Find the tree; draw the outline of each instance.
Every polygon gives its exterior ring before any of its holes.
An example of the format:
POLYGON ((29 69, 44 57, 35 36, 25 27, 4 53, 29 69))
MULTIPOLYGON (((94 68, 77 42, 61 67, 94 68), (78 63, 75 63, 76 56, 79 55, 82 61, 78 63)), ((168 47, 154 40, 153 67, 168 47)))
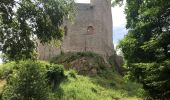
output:
POLYGON ((121 6, 122 5, 124 0, 111 0, 112 4, 112 6, 119 5, 121 6))
POLYGON ((145 89, 149 93, 152 98, 157 99, 170 99, 169 94, 170 96, 170 89, 169 84, 170 86, 169 78, 167 73, 170 73, 170 63, 169 65, 170 60, 169 51, 168 47, 170 43, 170 2, 166 0, 127 0, 126 3, 126 10, 125 8, 127 22, 126 27, 129 30, 128 33, 123 40, 120 41, 119 46, 121 48, 127 63, 127 66, 130 72, 129 72, 133 78, 134 79, 142 83, 145 89))
POLYGON ((46 65, 46 63, 43 63, 36 61, 35 62, 31 60, 29 61, 21 61, 17 64, 14 66, 17 67, 17 70, 13 69, 13 73, 10 75, 9 76, 7 80, 7 83, 2 93, 2 100, 49 100, 48 97, 49 99, 50 88, 48 87, 47 80, 46 72, 47 72, 45 67, 46 65))
POLYGON ((63 31, 61 27, 64 18, 71 18, 74 14, 74 0, 1 0, 0 3, 0 43, 4 44, 0 48, 5 55, 8 59, 9 60, 16 60, 33 58, 34 57, 36 45, 35 40, 39 39, 41 43, 50 43, 51 40, 61 40, 63 35, 63 31))

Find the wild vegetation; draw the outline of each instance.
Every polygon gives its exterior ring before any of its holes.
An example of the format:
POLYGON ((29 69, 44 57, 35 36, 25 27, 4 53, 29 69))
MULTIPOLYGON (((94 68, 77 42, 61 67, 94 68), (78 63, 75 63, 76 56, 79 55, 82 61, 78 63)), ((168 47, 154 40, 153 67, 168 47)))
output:
POLYGON ((10 63, 5 64, 1 66, 1 75, 1 82, 2 82, 6 81, 1 88, 1 99, 4 100, 51 100, 50 97, 50 93, 51 93, 56 90, 59 86, 59 85, 65 77, 64 72, 64 68, 62 65, 50 64, 46 62, 44 62, 28 60, 29 61, 21 61, 16 64, 10 63), (9 77, 5 78, 3 77, 4 75, 5 74, 9 77), (10 68, 10 73, 4 73, 7 71, 8 72, 9 70, 10 68), (4 68, 8 68, 9 69, 4 69, 4 68))
POLYGON ((63 30, 61 26, 64 18, 67 19, 71 19, 74 14, 74 0, 0 0, 0 44, 4 44, 0 47, 0 52, 1 50, 4 55, 4 60, 12 61, 16 60, 31 59, 36 59, 36 53, 35 51, 37 39, 42 43, 51 43, 51 42, 55 43, 59 40, 62 40, 63 34, 63 30))
MULTIPOLYGON (((99 100, 103 99, 112 100, 138 100, 142 99, 153 100, 170 100, 170 77, 168 77, 170 72, 170 2, 167 0, 126 0, 126 10, 125 8, 127 23, 126 28, 128 29, 128 33, 123 40, 120 41, 119 46, 122 50, 125 61, 125 66, 128 70, 127 75, 123 78, 114 71, 114 66, 110 66, 103 58, 96 54, 88 52, 80 53, 74 53, 62 54, 54 58, 51 63, 39 61, 36 58, 36 54, 35 50, 36 44, 35 39, 44 44, 53 42, 55 43, 63 38, 63 31, 61 27, 63 20, 74 15, 74 0, 4 0, 0 0, 0 42, 2 45, 0 49, 4 55, 5 64, 0 65, 0 99, 5 100, 65 100, 69 99, 74 100, 99 100), (129 81, 130 80, 141 83, 139 84, 129 81), (67 69, 67 71, 65 71, 63 65, 67 69), (73 70, 70 69, 76 69, 77 72, 73 70)), ((122 0, 115 0, 115 4, 117 3, 121 4, 122 0)))
POLYGON ((143 84, 144 88, 148 93, 150 95, 150 99, 170 100, 170 78, 168 77, 170 72, 170 18, 170 2, 167 0, 127 0, 126 3, 126 8, 125 10, 126 14, 127 24, 126 26, 129 31, 128 32, 124 39, 120 41, 119 46, 121 49, 123 53, 124 57, 126 61, 126 67, 129 69, 128 76, 130 79, 135 80, 143 84))
POLYGON ((38 61, 34 61, 28 60, 30 61, 20 61, 20 62, 16 64, 10 63, 5 64, 0 67, 1 70, 3 70, 1 74, 2 76, 0 83, 2 86, 0 87, 1 95, 1 99, 4 100, 69 100, 100 100, 104 99, 111 100, 118 100, 116 99, 123 100, 136 100, 141 99, 145 95, 141 85, 139 84, 128 81, 126 81, 119 75, 115 72, 111 72, 112 77, 105 77, 97 76, 91 77, 79 75, 77 75, 77 71, 71 70, 64 71, 64 67, 61 65, 51 64, 46 62, 38 61), (10 68, 11 72, 7 74, 8 78, 3 78, 3 77, 5 70, 9 70, 10 68), (6 68, 8 69, 3 69, 6 68))

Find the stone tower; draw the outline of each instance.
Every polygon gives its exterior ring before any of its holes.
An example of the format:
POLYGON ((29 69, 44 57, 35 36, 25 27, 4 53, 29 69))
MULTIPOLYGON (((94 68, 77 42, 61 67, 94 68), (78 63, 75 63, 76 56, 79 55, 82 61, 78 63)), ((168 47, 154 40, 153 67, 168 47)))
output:
POLYGON ((77 13, 75 19, 75 20, 73 23, 66 21, 63 26, 64 26, 65 32, 65 36, 61 46, 57 48, 58 47, 53 47, 45 45, 39 44, 38 46, 39 58, 44 60, 48 60, 48 59, 57 55, 60 54, 61 51, 66 52, 78 52, 89 51, 97 53, 102 55, 103 56, 109 56, 114 54, 114 49, 112 35, 112 23, 111 4, 111 0, 91 0, 91 2, 86 4, 87 3, 77 3, 77 13))

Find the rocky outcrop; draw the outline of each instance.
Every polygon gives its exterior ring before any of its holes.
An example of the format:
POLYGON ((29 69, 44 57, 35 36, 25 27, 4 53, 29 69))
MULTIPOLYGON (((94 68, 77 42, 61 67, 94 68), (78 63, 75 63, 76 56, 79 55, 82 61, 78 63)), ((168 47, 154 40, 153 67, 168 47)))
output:
POLYGON ((63 64, 65 68, 65 69, 70 70, 68 69, 73 69, 77 71, 78 73, 79 74, 84 75, 88 75, 93 76, 102 74, 105 70, 110 69, 108 70, 112 69, 111 70, 114 68, 108 66, 111 66, 107 63, 105 61, 100 55, 90 52, 79 52, 77 53, 68 53, 60 55, 52 59, 51 62, 59 64, 63 64))

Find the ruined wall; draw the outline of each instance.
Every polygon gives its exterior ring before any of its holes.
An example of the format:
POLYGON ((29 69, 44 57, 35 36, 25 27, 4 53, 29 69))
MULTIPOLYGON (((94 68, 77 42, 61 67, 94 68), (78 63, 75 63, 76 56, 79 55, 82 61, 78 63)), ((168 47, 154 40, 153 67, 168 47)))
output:
POLYGON ((77 12, 75 20, 73 23, 66 21, 63 26, 65 27, 66 33, 66 34, 62 43, 61 47, 53 47, 45 45, 39 44, 38 49, 39 54, 39 58, 42 59, 46 60, 59 54, 61 50, 64 52, 73 52, 90 51, 106 56, 113 55, 114 53, 112 34, 112 24, 111 5, 111 1, 109 0, 91 0, 91 3, 89 4, 76 4, 77 6, 77 12))

